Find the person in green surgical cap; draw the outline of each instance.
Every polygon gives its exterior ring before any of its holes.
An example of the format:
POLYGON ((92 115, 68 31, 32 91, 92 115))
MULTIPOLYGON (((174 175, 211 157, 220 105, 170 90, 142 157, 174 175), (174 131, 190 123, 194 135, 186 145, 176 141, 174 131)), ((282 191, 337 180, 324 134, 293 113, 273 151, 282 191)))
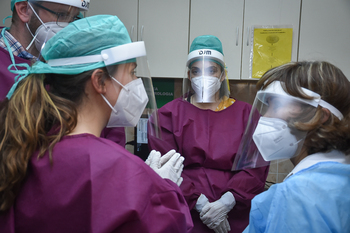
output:
MULTIPOLYGON (((251 169, 245 169, 238 171, 231 171, 234 159, 251 111, 251 105, 230 97, 228 81, 223 49, 221 42, 215 35, 203 35, 195 38, 192 43, 186 64, 186 74, 183 85, 183 96, 168 103, 158 110, 158 114, 162 139, 157 138, 152 135, 148 134, 148 144, 150 149, 158 150, 162 153, 172 149, 178 151, 184 158, 183 182, 180 187, 188 203, 194 224, 193 233, 201 233, 208 232, 225 233, 230 232, 241 233, 248 224, 251 199, 264 190, 265 183, 268 171, 268 166, 251 169)), ((150 121, 149 128, 154 123, 150 121)))
MULTIPOLYGON (((0 100, 3 100, 11 87, 14 83, 15 74, 10 72, 7 68, 14 69, 23 69, 15 65, 22 63, 33 64, 36 60, 41 59, 40 52, 46 41, 69 23, 75 20, 83 18, 82 12, 88 11, 90 4, 90 0, 11 0, 12 20, 11 27, 1 30, 0 35, 0 57, 2 62, 0 64, 0 100)), ((125 134, 124 127, 116 127, 114 128, 107 128, 102 131, 101 136, 117 143, 122 146, 125 146, 125 134)))
POLYGON ((67 233, 92 232, 96 233, 121 232, 176 232, 181 233, 190 232, 193 225, 187 204, 178 186, 182 182, 183 157, 173 151, 167 152, 162 158, 159 152, 153 150, 147 163, 112 141, 99 137, 104 127, 114 127, 135 126, 142 114, 154 114, 156 105, 147 60, 144 42, 131 42, 126 28, 117 16, 103 15, 96 15, 72 22, 47 41, 41 53, 46 62, 37 61, 32 67, 25 63, 17 65, 26 69, 11 71, 17 74, 15 83, 0 106, 0 232, 6 232, 67 233))
POLYGON ((12 69, 21 69, 21 67, 16 67, 16 64, 24 63, 31 64, 35 62, 40 56, 40 51, 46 40, 69 23, 77 19, 80 11, 87 11, 89 8, 90 0, 11 0, 12 21, 10 27, 0 30, 0 56, 1 60, 0 69, 0 81, 2 85, 0 85, 0 100, 3 100, 14 82, 15 75, 8 70, 9 65, 15 66, 12 69))

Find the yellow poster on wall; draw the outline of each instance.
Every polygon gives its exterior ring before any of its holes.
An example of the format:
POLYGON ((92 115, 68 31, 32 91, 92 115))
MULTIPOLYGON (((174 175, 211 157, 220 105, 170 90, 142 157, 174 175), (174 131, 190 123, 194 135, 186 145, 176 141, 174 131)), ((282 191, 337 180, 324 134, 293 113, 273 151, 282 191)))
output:
POLYGON ((292 28, 254 28, 251 62, 251 78, 260 78, 268 70, 274 67, 287 63, 291 61, 292 48, 293 30, 292 28))

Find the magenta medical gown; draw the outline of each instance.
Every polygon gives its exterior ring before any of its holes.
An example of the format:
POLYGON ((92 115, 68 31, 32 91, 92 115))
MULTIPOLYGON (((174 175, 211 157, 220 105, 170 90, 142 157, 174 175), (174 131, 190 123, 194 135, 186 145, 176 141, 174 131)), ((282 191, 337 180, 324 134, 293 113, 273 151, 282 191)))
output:
POLYGON ((116 232, 120 233, 165 232, 176 232, 181 233, 188 232, 192 226, 191 217, 185 200, 178 186, 170 180, 163 179, 157 174, 139 158, 131 154, 123 148, 107 139, 99 138, 89 134, 66 136, 53 148, 53 163, 51 167, 47 152, 42 159, 37 159, 35 154, 31 159, 28 169, 28 175, 11 210, 5 215, 0 215, 0 232, 12 233, 16 232, 55 233, 76 233, 83 232, 100 233, 116 232))
POLYGON ((123 147, 125 147, 126 143, 126 140, 125 131, 124 127, 115 127, 111 128, 104 128, 101 133, 100 137, 108 139, 115 142, 123 147))
POLYGON ((157 150, 163 154, 171 149, 175 149, 185 158, 184 163, 184 169, 182 175, 183 181, 180 187, 188 203, 194 223, 194 228, 192 232, 215 232, 204 225, 200 219, 197 211, 193 209, 199 196, 202 192, 211 202, 218 200, 222 195, 228 191, 232 192, 235 198, 237 203, 228 215, 231 228, 231 232, 242 232, 248 224, 250 207, 252 198, 263 191, 268 172, 268 167, 249 169, 238 171, 231 171, 234 159, 248 120, 251 106, 245 102, 237 101, 232 105, 221 111, 216 112, 209 110, 202 110, 187 102, 180 98, 168 103, 158 110, 162 140, 148 135, 148 140, 149 148, 157 150))

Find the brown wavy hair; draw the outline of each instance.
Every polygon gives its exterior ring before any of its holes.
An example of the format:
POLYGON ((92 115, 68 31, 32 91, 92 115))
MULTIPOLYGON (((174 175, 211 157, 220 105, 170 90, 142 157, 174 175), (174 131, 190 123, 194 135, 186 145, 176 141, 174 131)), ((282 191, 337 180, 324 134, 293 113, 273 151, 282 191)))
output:
POLYGON ((320 95, 322 99, 335 107, 343 114, 344 118, 340 120, 333 114, 324 122, 325 113, 320 105, 317 107, 316 112, 309 121, 302 123, 294 122, 294 126, 299 130, 308 131, 304 144, 308 154, 320 152, 327 152, 334 149, 349 155, 350 149, 349 145, 350 141, 349 112, 350 114, 350 97, 349 93, 350 87, 350 83, 341 70, 335 66, 325 61, 315 61, 309 62, 305 61, 303 62, 291 62, 271 69, 264 74, 257 84, 257 89, 263 89, 272 82, 277 80, 282 82, 283 89, 288 93, 293 96, 305 99, 312 99, 312 97, 306 95, 302 92, 301 87, 308 89, 320 95))
POLYGON ((52 164, 52 150, 55 145, 64 135, 68 134, 76 127, 77 121, 77 108, 82 101, 85 94, 85 86, 93 71, 89 71, 79 75, 37 74, 32 74, 21 81, 10 100, 3 101, 0 106, 0 209, 0 213, 4 212, 12 206, 27 172, 28 163, 34 152, 38 151, 38 158, 42 157, 47 150, 52 164))

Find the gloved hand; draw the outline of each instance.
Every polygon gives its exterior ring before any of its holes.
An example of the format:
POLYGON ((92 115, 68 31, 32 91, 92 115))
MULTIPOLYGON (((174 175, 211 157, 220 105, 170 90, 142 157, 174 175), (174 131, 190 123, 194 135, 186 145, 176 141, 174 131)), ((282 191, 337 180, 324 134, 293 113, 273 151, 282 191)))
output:
POLYGON ((157 166, 157 168, 159 168, 165 164, 165 163, 169 161, 169 160, 176 152, 175 150, 171 150, 164 155, 162 157, 159 151, 152 150, 149 155, 145 162, 147 165, 151 166, 151 162, 152 162, 152 166, 157 166), (160 159, 158 162, 158 157, 161 156, 160 159))
POLYGON ((231 229, 227 218, 227 214, 225 218, 219 225, 219 226, 213 229, 215 232, 216 233, 228 233, 231 229))
POLYGON ((179 187, 184 179, 180 176, 183 170, 184 164, 183 166, 184 157, 172 150, 165 154, 163 159, 162 160, 160 152, 153 150, 152 150, 149 155, 145 162, 147 164, 158 174, 163 178, 173 180, 171 181, 175 182, 179 187))
POLYGON ((233 208, 236 203, 235 199, 232 193, 228 191, 218 200, 214 202, 209 203, 204 206, 200 214, 200 218, 204 224, 205 224, 211 229, 217 228, 224 220, 226 217, 229 211, 233 208))
POLYGON ((197 200, 195 207, 196 210, 200 213, 205 205, 209 203, 208 199, 207 198, 204 194, 201 194, 197 200))

